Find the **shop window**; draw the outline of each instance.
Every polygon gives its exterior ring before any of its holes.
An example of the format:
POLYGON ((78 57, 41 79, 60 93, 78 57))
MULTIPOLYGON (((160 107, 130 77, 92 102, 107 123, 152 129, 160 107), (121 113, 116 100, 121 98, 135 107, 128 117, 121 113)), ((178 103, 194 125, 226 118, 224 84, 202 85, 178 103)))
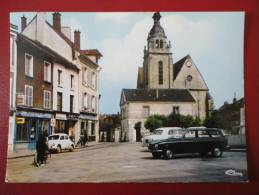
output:
POLYGON ((17 124, 16 131, 16 141, 28 141, 29 139, 29 131, 28 124, 28 120, 26 119, 24 124, 17 124))
POLYGON ((49 82, 51 82, 51 64, 48 62, 44 61, 44 81, 49 82))
POLYGON ((96 123, 92 122, 91 127, 91 135, 95 135, 95 124, 96 123))
POLYGON ((51 92, 46 90, 44 90, 44 108, 49 109, 51 108, 51 92))
POLYGON ((25 75, 31 77, 33 77, 33 56, 28 54, 25 54, 25 75))
POLYGON ((28 106, 33 106, 33 86, 25 85, 25 105, 28 106))

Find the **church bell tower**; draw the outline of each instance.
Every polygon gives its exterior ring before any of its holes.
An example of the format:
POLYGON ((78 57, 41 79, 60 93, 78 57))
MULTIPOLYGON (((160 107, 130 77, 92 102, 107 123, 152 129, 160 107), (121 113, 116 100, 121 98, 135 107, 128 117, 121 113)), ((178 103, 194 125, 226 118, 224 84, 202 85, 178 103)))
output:
POLYGON ((173 63, 171 49, 171 45, 170 41, 168 42, 163 28, 160 23, 161 16, 159 12, 155 12, 153 16, 154 23, 148 35, 147 42, 147 48, 145 45, 144 51, 143 74, 143 87, 152 89, 154 88, 158 89, 161 88, 165 89, 168 88, 172 88, 173 76, 173 63))

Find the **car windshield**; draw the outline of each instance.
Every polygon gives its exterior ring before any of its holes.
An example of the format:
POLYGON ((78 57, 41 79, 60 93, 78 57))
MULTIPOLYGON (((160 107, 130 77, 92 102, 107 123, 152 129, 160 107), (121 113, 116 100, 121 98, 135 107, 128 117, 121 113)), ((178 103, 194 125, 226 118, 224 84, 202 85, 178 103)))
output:
POLYGON ((54 136, 50 136, 49 135, 48 140, 58 140, 59 139, 59 135, 52 135, 54 136))
POLYGON ((156 129, 154 132, 154 134, 159 135, 160 135, 164 132, 163 131, 162 129, 156 129))

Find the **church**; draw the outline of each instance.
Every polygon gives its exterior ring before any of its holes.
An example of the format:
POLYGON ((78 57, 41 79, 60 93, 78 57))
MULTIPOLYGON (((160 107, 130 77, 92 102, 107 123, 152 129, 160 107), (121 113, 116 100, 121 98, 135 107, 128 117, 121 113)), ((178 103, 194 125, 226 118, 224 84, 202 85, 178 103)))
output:
POLYGON ((131 142, 140 141, 141 137, 146 130, 144 126, 145 121, 148 116, 156 114, 165 115, 169 115, 171 112, 183 115, 189 115, 204 120, 213 108, 213 100, 209 93, 209 89, 204 79, 190 55, 187 55, 178 61, 174 63, 171 48, 171 42, 167 40, 167 37, 163 28, 160 24, 161 15, 157 11, 153 16, 154 23, 147 37, 147 46, 144 47, 144 57, 143 66, 138 68, 137 89, 122 89, 120 101, 121 119, 121 141, 129 141, 131 142), (140 130, 136 130, 135 127, 136 123, 140 124, 140 130))

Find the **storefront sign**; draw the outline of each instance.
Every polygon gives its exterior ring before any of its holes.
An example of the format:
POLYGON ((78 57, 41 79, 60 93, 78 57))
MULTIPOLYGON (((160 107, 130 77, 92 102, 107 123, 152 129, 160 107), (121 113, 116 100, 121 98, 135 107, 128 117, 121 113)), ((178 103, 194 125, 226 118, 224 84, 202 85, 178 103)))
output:
POLYGON ((24 105, 24 94, 17 94, 16 98, 16 102, 17 106, 21 106, 24 105))
POLYGON ((75 114, 67 114, 67 119, 70 120, 78 120, 79 116, 75 114))
POLYGON ((56 114, 56 118, 55 116, 56 120, 67 120, 66 114, 56 114))
POLYGON ((51 114, 47 113, 32 112, 26 111, 17 111, 17 116, 29 117, 40 118, 45 118, 49 119, 51 118, 51 114))
POLYGON ((25 122, 25 118, 21 117, 17 117, 16 119, 16 123, 19 124, 24 124, 25 122))

